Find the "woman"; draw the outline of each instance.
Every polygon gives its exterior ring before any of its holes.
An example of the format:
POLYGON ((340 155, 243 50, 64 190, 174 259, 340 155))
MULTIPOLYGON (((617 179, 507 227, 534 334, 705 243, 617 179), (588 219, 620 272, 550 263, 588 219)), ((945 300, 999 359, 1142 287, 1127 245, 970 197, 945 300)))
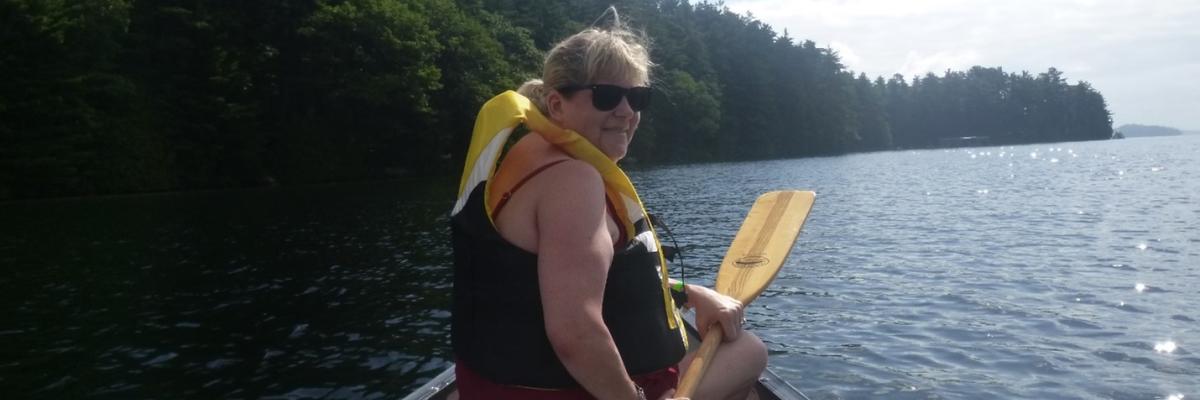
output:
MULTIPOLYGON (((587 29, 558 43, 546 56, 542 79, 525 83, 518 94, 506 92, 485 105, 479 116, 452 220, 455 257, 455 282, 452 339, 457 360, 458 388, 462 399, 657 399, 670 397, 691 357, 685 357, 686 338, 668 283, 666 269, 656 238, 634 189, 615 162, 624 157, 640 121, 640 112, 649 105, 649 54, 642 38, 622 28, 612 8, 615 24, 609 30, 587 29), (524 125, 532 131, 513 144, 492 174, 492 170, 514 125, 524 125)), ((677 300, 695 308, 701 331, 717 323, 727 336, 708 375, 697 390, 696 399, 744 398, 767 361, 765 347, 758 338, 741 330, 744 309, 738 301, 701 286, 675 284, 677 300)))

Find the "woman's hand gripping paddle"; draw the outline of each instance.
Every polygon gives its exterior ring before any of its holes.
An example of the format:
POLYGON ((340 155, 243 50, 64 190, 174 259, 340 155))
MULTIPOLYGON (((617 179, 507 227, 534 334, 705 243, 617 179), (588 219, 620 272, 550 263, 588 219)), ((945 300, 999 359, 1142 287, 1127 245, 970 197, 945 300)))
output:
MULTIPOLYGON (((812 191, 779 191, 762 194, 755 202, 730 246, 719 270, 716 285, 717 291, 740 301, 746 306, 762 293, 776 276, 790 252, 812 206, 815 196, 812 191)), ((703 339, 702 344, 680 384, 675 396, 689 398, 693 396, 718 346, 723 341, 723 329, 710 328, 703 339)))

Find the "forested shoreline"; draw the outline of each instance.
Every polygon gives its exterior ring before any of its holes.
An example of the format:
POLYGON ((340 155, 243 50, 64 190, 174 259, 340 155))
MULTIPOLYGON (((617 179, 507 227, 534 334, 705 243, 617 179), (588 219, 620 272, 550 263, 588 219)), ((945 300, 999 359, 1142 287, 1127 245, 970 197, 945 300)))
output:
POLYGON ((0 0, 0 121, 0 200, 7 199, 359 180, 420 174, 456 174, 479 106, 491 96, 538 75, 542 52, 558 39, 588 26, 610 3, 617 6, 626 22, 651 37, 656 97, 639 130, 629 158, 646 164, 800 157, 903 148, 937 147, 948 137, 986 136, 990 145, 1104 139, 1112 136, 1111 118, 1103 96, 1086 82, 1068 83, 1056 68, 1034 74, 987 66, 915 77, 869 77, 849 71, 832 51, 715 4, 670 0, 589 1, 507 0, 291 0, 256 1, 166 0, 0 0))

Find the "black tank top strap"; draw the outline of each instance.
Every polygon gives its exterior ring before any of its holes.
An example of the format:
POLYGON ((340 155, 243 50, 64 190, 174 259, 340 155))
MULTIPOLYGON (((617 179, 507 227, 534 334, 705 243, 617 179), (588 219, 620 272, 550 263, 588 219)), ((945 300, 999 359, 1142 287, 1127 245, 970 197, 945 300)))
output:
POLYGON ((498 216, 500 212, 510 199, 515 192, 532 178, 549 168, 560 163, 570 160, 571 159, 560 159, 541 166, 526 175, 511 188, 503 194, 501 198, 492 212, 493 221, 498 216))

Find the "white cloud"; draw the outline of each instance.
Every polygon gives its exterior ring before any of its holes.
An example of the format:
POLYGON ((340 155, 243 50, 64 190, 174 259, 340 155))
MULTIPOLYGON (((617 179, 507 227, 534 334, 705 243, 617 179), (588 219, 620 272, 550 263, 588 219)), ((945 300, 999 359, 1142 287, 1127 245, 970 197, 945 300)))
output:
POLYGON ((903 64, 897 72, 907 77, 918 75, 923 75, 929 71, 939 75, 947 69, 960 71, 968 69, 972 66, 979 64, 980 54, 975 50, 970 49, 962 51, 940 51, 931 55, 925 56, 916 51, 909 51, 903 64))
POLYGON ((862 59, 850 46, 838 41, 834 41, 829 44, 830 48, 836 51, 843 65, 852 70, 858 70, 860 65, 862 65, 862 59))

